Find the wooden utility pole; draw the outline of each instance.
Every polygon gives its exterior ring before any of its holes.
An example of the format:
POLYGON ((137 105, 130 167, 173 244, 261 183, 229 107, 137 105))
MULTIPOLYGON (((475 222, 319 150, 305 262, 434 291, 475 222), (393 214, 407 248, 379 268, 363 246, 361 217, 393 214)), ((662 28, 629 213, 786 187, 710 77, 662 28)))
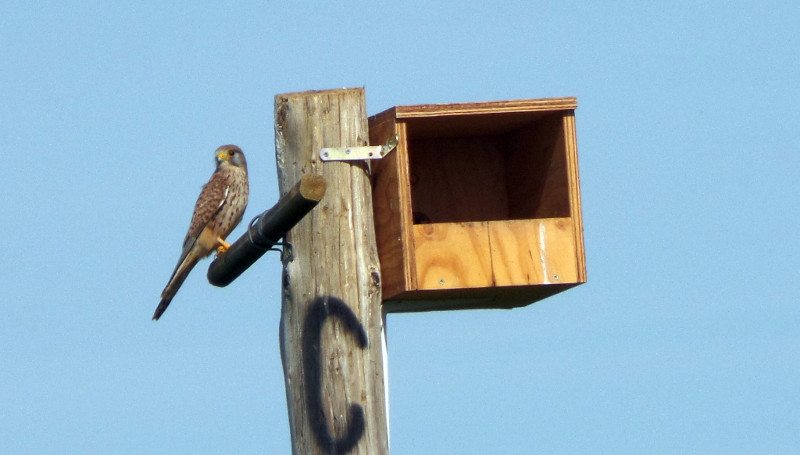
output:
POLYGON ((321 162, 319 152, 323 147, 365 146, 369 137, 363 88, 276 95, 275 101, 275 128, 278 177, 281 194, 285 194, 304 175, 322 175, 327 182, 327 193, 318 206, 284 237, 291 246, 291 255, 284 255, 280 336, 293 454, 342 454, 349 453, 369 455, 388 453, 388 433, 382 350, 383 324, 381 305, 381 278, 376 247, 369 171, 365 161, 321 162))

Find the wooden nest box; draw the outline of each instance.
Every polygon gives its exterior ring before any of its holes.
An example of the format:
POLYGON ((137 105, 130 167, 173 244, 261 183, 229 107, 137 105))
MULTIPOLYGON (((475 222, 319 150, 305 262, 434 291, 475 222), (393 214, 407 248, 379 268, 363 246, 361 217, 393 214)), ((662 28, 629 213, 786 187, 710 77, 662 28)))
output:
POLYGON ((372 161, 373 200, 384 304, 390 312, 422 311, 467 308, 511 308, 530 304, 586 281, 574 112, 578 104, 575 97, 477 103, 397 106, 369 118, 370 144, 382 144, 396 134, 399 146, 381 160, 372 161))

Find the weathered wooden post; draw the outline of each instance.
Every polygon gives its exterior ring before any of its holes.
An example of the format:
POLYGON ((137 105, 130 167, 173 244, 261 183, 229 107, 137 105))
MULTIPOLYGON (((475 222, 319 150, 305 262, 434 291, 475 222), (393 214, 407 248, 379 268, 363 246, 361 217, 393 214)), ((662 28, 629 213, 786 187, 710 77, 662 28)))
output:
POLYGON ((388 454, 388 432, 382 339, 381 278, 375 239, 370 178, 365 161, 320 161, 319 153, 323 147, 365 146, 369 137, 363 88, 276 95, 275 101, 276 156, 280 191, 283 195, 304 175, 322 175, 327 182, 327 193, 318 206, 284 237, 291 247, 292 257, 284 256, 280 334, 293 454, 388 454))

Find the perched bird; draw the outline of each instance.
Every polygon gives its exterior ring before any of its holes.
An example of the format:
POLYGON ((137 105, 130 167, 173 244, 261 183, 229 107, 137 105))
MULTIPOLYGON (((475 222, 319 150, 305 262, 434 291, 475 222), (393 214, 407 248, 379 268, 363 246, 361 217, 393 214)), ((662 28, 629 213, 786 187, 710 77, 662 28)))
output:
POLYGON ((207 256, 216 249, 220 253, 228 249, 230 245, 224 240, 242 219, 248 200, 249 188, 245 156, 240 148, 234 145, 224 145, 215 150, 216 168, 208 183, 204 185, 196 203, 190 226, 184 241, 181 255, 177 265, 169 281, 161 295, 161 300, 153 316, 153 320, 158 320, 166 309, 189 273, 199 260, 207 256))

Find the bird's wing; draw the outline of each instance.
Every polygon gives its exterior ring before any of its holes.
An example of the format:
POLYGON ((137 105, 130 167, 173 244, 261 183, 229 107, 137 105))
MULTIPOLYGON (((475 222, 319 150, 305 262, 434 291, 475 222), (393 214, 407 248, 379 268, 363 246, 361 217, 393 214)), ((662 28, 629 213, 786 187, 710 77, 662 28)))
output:
POLYGON ((230 189, 228 181, 224 172, 215 172, 210 180, 203 188, 196 203, 187 238, 197 238, 203 230, 214 217, 225 205, 230 189))
POLYGON ((180 258, 172 275, 171 280, 195 245, 199 236, 207 225, 213 220, 215 215, 223 208, 226 203, 228 194, 230 190, 225 176, 220 172, 215 172, 212 176, 208 183, 204 185, 198 198, 196 203, 189 230, 185 238, 180 258))

